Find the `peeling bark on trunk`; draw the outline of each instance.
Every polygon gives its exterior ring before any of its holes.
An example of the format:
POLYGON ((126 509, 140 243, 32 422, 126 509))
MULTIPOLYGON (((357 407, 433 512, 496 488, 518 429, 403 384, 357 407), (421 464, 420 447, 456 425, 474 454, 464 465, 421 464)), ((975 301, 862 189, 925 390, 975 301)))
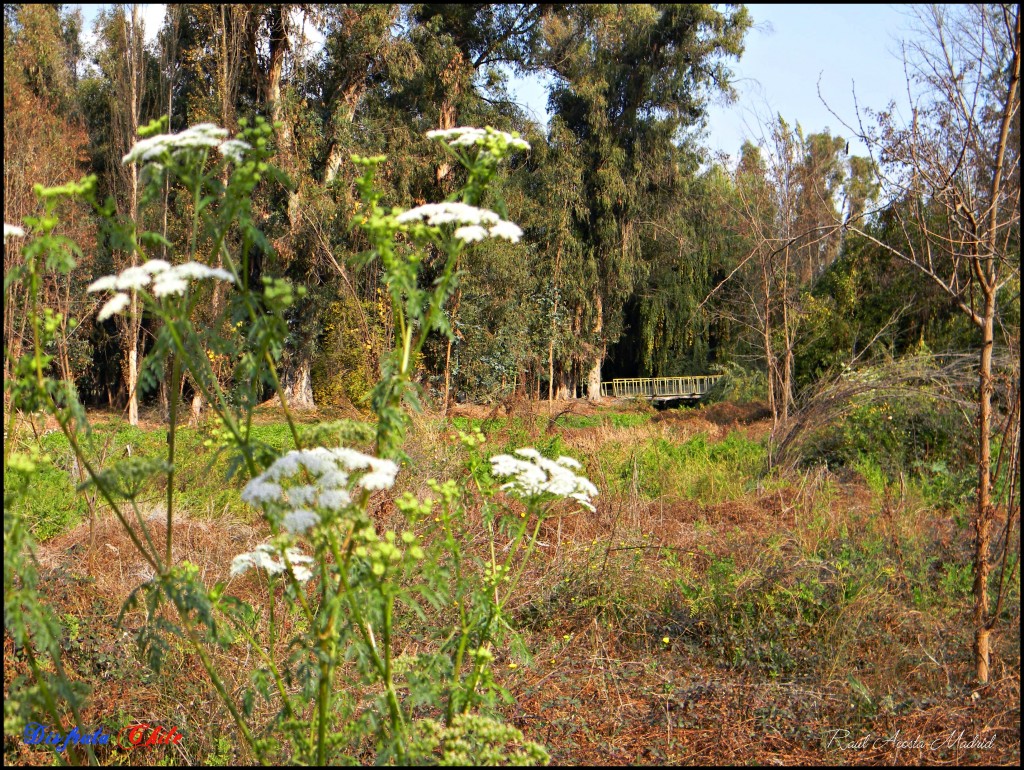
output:
MULTIPOLYGON (((439 106, 439 120, 438 129, 443 130, 454 128, 457 124, 456 103, 459 97, 462 71, 465 65, 461 52, 456 51, 452 60, 441 74, 442 85, 446 86, 445 94, 439 106)), ((448 177, 453 167, 445 155, 445 159, 439 162, 436 172, 436 180, 438 185, 442 185, 448 177)))
POLYGON ((307 358, 302 358, 294 368, 289 368, 283 375, 282 384, 288 403, 289 408, 300 409, 316 409, 311 384, 311 361, 307 358))
MULTIPOLYGON (((136 344, 130 348, 128 358, 127 387, 129 396, 128 413, 129 425, 137 426, 139 418, 138 405, 138 353, 136 344)), ((137 338, 134 331, 135 326, 134 319, 136 313, 133 309, 131 326, 133 330, 131 334, 133 341, 137 338)))
POLYGON ((198 390, 194 392, 191 404, 192 423, 197 426, 200 420, 204 403, 204 399, 198 390))
POLYGON ((601 399, 601 366, 603 355, 603 350, 598 354, 588 374, 587 381, 587 386, 588 392, 587 397, 590 402, 599 402, 601 399))
MULTIPOLYGON (((443 130, 455 127, 456 116, 454 104, 448 101, 441 104, 439 119, 439 129, 443 130)), ((452 171, 452 163, 445 157, 438 165, 436 172, 436 180, 438 185, 442 185, 452 171)))
POLYGON ((324 181, 326 185, 330 185, 335 181, 344 161, 345 150, 340 143, 334 141, 329 151, 326 163, 324 181))
POLYGON ((566 368, 560 364, 557 370, 557 383, 554 396, 555 400, 568 400, 575 399, 576 395, 576 382, 573 376, 573 367, 566 368))
MULTIPOLYGON (((602 340, 597 346, 595 357, 587 376, 587 397, 590 402, 597 402, 601 400, 601 366, 605 353, 605 346, 602 340)), ((595 337, 600 341, 603 328, 603 308, 602 299, 599 294, 596 299, 596 320, 594 330, 595 337)))

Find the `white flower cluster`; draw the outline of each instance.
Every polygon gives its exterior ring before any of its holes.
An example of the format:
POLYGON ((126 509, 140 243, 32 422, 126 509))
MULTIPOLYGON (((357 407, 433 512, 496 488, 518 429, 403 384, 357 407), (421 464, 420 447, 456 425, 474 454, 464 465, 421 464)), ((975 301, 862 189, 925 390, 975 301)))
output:
POLYGON ((400 224, 409 224, 421 220, 432 227, 453 223, 460 225, 454 232, 455 237, 468 243, 481 240, 486 236, 499 237, 517 243, 522 235, 522 230, 514 223, 501 219, 498 214, 490 210, 459 202, 442 202, 422 205, 399 214, 395 220, 400 224))
POLYGON ((488 126, 483 129, 472 127, 458 127, 447 129, 432 130, 426 133, 427 138, 445 141, 451 146, 470 146, 486 144, 489 138, 493 141, 515 149, 530 150, 530 144, 516 134, 500 131, 488 126))
POLYGON ((4 223, 4 243, 11 237, 23 238, 25 235, 24 230, 20 227, 6 223, 4 223))
MULTIPOLYGON (((263 569, 269 574, 278 574, 283 572, 288 568, 283 560, 275 558, 278 554, 273 546, 268 544, 260 544, 254 551, 240 554, 233 559, 230 568, 230 576, 235 577, 243 574, 251 568, 263 569)), ((312 563, 314 558, 303 554, 297 548, 288 548, 285 552, 295 578, 300 583, 305 582, 313 576, 310 568, 301 565, 312 563)))
POLYGON ((240 164, 244 158, 244 152, 252 148, 250 144, 240 139, 230 139, 220 144, 218 148, 223 156, 236 164, 240 164))
POLYGON ((161 259, 153 259, 140 266, 126 268, 120 274, 101 277, 87 287, 87 292, 118 291, 102 308, 97 318, 101 322, 125 309, 129 303, 129 297, 123 291, 143 289, 152 283, 152 292, 157 297, 184 293, 188 288, 188 281, 214 278, 231 282, 235 280, 231 273, 220 268, 212 268, 197 262, 192 261, 173 266, 161 259))
POLYGON ((123 158, 123 163, 142 162, 158 159, 166 152, 199 148, 219 148, 224 155, 232 159, 240 154, 240 149, 248 149, 248 145, 240 140, 224 141, 228 135, 227 130, 211 123, 202 123, 188 128, 178 134, 160 134, 138 141, 123 158))
POLYGON ((543 456, 536 450, 529 447, 516 450, 518 457, 502 454, 491 457, 492 473, 497 476, 514 476, 513 480, 503 485, 502 489, 508 490, 523 497, 531 497, 547 494, 574 499, 589 510, 596 510, 590 500, 599 493, 597 488, 587 479, 573 472, 581 467, 573 458, 562 456, 553 461, 543 456))
POLYGON ((366 490, 389 489, 393 484, 399 468, 394 462, 370 456, 349 448, 333 448, 317 447, 312 449, 293 450, 279 458, 263 473, 251 480, 243 490, 241 497, 243 501, 265 510, 269 506, 288 509, 281 523, 291 533, 303 533, 320 522, 320 515, 311 508, 340 511, 351 503, 351 496, 347 488, 351 472, 364 471, 354 483, 366 490), (304 471, 315 478, 315 484, 297 484, 286 488, 281 484, 304 471))

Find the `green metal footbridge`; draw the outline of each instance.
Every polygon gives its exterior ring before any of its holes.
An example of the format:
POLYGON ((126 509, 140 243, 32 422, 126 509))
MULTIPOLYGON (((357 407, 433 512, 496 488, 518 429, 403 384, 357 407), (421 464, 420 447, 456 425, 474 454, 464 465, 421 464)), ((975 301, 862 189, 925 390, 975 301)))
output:
POLYGON ((722 375, 697 375, 699 376, 615 379, 602 383, 602 396, 618 398, 644 398, 654 401, 659 401, 677 399, 698 400, 705 394, 722 375))

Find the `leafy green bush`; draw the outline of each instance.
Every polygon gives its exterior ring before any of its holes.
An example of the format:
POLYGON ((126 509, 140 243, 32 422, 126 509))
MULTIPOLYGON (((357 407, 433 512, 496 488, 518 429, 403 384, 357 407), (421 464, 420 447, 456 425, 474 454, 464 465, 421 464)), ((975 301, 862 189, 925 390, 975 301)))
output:
MULTIPOLYGON (((66 456, 51 448, 40 458, 30 473, 17 468, 10 468, 4 483, 14 489, 21 489, 27 491, 18 497, 17 505, 26 525, 34 538, 40 541, 45 541, 70 529, 84 519, 88 512, 85 498, 77 492, 77 485, 71 478, 70 469, 72 458, 65 442, 66 456), (66 462, 68 468, 59 467, 66 462), (31 494, 26 493, 31 484, 31 494)), ((43 443, 51 446, 60 442, 46 437, 43 443)))
POLYGON ((901 473, 910 478, 920 479, 932 498, 955 504, 964 502, 972 485, 973 463, 972 435, 961 414, 947 403, 926 397, 907 396, 889 401, 864 403, 856 406, 846 415, 808 440, 803 451, 805 463, 854 468, 867 462, 876 466, 890 482, 898 479, 901 473))
MULTIPOLYGON (((376 374, 372 369, 373 351, 380 343, 376 327, 360 324, 360 318, 372 320, 374 315, 365 308, 357 307, 354 299, 346 297, 338 299, 329 305, 317 355, 314 359, 311 371, 311 383, 315 402, 322 406, 343 406, 349 403, 363 409, 366 405, 366 399, 376 381, 376 374), (368 332, 372 335, 372 339, 366 339, 368 332)), ((379 308, 384 307, 382 298, 378 303, 379 308)))
POLYGON ((720 367, 722 376, 715 382, 702 399, 704 404, 709 404, 725 401, 742 404, 767 400, 767 379, 765 373, 757 369, 748 369, 735 362, 728 362, 720 367))

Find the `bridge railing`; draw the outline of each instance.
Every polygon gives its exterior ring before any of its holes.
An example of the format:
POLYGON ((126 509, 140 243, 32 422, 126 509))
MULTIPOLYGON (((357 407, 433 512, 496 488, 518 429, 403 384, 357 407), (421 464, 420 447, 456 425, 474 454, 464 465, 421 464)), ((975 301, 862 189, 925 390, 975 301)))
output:
POLYGON ((602 383, 602 395, 617 398, 650 398, 650 399, 675 397, 688 398, 698 398, 706 393, 722 375, 698 375, 696 376, 647 378, 621 378, 602 383))

